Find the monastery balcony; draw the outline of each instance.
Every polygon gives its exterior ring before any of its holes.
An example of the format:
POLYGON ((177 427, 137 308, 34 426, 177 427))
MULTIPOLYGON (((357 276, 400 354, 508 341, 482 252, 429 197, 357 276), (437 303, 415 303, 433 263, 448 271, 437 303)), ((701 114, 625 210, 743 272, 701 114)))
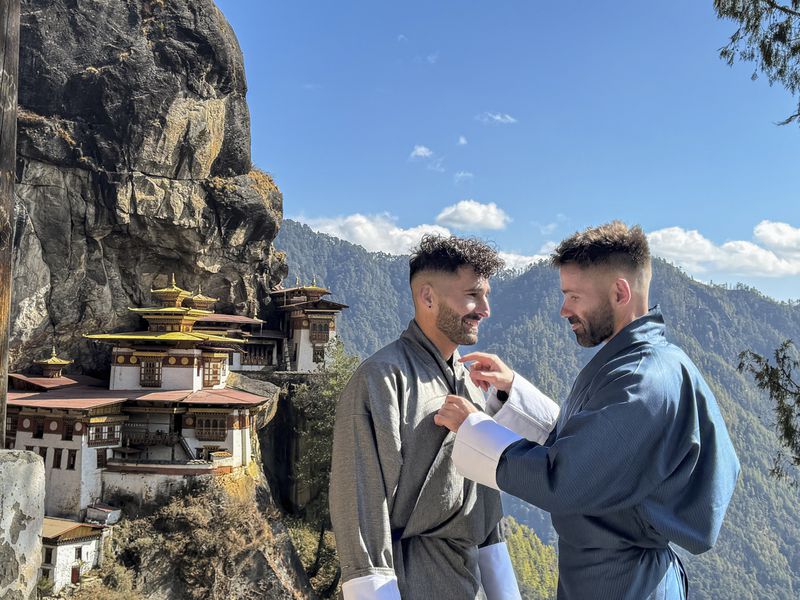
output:
POLYGON ((88 440, 88 447, 111 446, 116 446, 120 445, 121 441, 120 437, 115 437, 111 438, 97 438, 88 440))
POLYGON ((180 443, 182 437, 179 432, 160 431, 152 431, 141 425, 124 425, 122 431, 122 446, 171 446, 180 443))
POLYGON ((119 472, 184 476, 189 475, 205 475, 214 473, 214 465, 209 461, 195 460, 183 461, 151 460, 138 458, 134 459, 128 459, 112 458, 107 461, 106 471, 113 472, 119 472))
POLYGON ((202 441, 225 441, 227 437, 227 430, 215 428, 195 428, 195 439, 202 441))

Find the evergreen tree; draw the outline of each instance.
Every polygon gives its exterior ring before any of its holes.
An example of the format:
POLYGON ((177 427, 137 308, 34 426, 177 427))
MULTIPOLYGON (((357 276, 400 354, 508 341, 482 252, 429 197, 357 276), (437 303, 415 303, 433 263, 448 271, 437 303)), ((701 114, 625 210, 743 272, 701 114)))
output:
POLYGON ((325 534, 331 527, 328 504, 333 433, 336 405, 339 396, 359 363, 359 358, 347 354, 339 338, 331 341, 326 349, 326 360, 323 366, 310 376, 308 382, 295 387, 292 395, 294 406, 303 419, 303 426, 300 432, 302 452, 298 462, 298 471, 303 474, 305 484, 311 492, 311 499, 303 508, 304 520, 318 532, 318 540, 314 563, 309 570, 309 577, 313 577, 319 569, 324 545, 325 534))
POLYGON ((519 523, 511 517, 506 517, 506 540, 519 587, 522 600, 555 600, 557 587, 557 558, 554 548, 543 543, 532 530, 519 523))
MULTIPOLYGON (((774 364, 764 357, 750 350, 742 352, 739 356, 740 362, 738 368, 740 372, 748 372, 753 376, 759 388, 768 392, 770 398, 773 403, 777 420, 776 427, 782 445, 789 453, 788 458, 782 451, 775 457, 771 473, 779 478, 789 477, 789 471, 796 473, 800 463, 800 386, 797 381, 796 371, 800 365, 797 349, 791 340, 786 340, 774 351, 774 364)), ((798 479, 793 475, 792 482, 797 485, 798 479)))
MULTIPOLYGON (((800 0, 715 0, 714 4, 718 17, 726 19, 730 19, 738 23, 739 27, 730 38, 729 43, 720 50, 720 56, 730 65, 739 60, 757 63, 752 78, 756 79, 759 71, 765 75, 771 84, 777 82, 783 85, 793 95, 800 91, 800 42, 800 0)), ((797 110, 784 120, 782 125, 800 119, 800 102, 797 110)))

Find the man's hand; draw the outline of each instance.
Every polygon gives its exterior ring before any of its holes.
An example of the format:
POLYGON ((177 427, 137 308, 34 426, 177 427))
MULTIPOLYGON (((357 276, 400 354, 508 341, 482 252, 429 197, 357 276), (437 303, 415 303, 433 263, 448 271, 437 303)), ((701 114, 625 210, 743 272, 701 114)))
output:
POLYGON ((514 378, 514 372, 496 355, 479 352, 474 352, 463 356, 458 361, 464 363, 474 361, 469 367, 469 371, 470 377, 474 384, 481 388, 485 393, 492 384, 499 391, 509 392, 514 378))
POLYGON ((448 394, 442 407, 434 417, 434 424, 446 427, 453 432, 457 432, 461 425, 471 413, 478 412, 478 409, 469 401, 462 397, 448 394))

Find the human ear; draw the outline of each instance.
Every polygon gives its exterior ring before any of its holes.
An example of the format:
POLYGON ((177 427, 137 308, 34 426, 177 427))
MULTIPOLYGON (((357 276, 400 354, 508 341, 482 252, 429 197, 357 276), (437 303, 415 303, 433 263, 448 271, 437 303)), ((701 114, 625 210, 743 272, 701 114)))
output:
POLYGON ((431 284, 425 282, 420 288, 419 295, 422 305, 428 308, 432 308, 435 297, 435 293, 431 284))
POLYGON ((631 287, 628 281, 624 278, 619 278, 615 279, 614 288, 614 299, 617 304, 624 305, 628 304, 632 297, 631 287))

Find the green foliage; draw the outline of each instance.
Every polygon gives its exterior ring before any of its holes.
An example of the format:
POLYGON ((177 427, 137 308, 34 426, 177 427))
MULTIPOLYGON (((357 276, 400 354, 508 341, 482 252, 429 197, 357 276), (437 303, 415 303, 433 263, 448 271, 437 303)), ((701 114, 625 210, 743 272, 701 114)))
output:
POLYGON ((554 548, 543 543, 534 532, 511 517, 506 517, 506 540, 519 587, 522 600, 555 600, 557 587, 557 557, 554 548))
MULTIPOLYGON (((800 20, 800 1, 792 0, 782 2, 778 0, 715 0, 714 4, 717 14, 720 18, 732 20, 738 24, 738 28, 731 36, 728 44, 720 50, 720 57, 731 65, 737 60, 757 63, 751 78, 756 79, 759 71, 766 75, 770 84, 777 82, 783 85, 790 93, 795 94, 800 90, 800 20)), ((800 103, 797 111, 782 122, 785 124, 800 119, 800 103)))
POLYGON ((324 533, 321 551, 319 541, 319 531, 301 519, 285 516, 284 521, 288 528, 292 542, 309 577, 313 589, 322 597, 333 597, 340 589, 340 572, 334 537, 330 530, 324 533))
POLYGON ((326 360, 324 366, 308 378, 308 383, 294 387, 291 400, 302 422, 299 432, 301 452, 296 470, 302 474, 303 484, 311 491, 310 500, 303 508, 303 521, 293 521, 291 528, 293 542, 300 553, 303 564, 315 590, 323 597, 328 597, 337 592, 340 574, 332 536, 329 530, 331 526, 328 503, 334 421, 337 400, 359 363, 359 358, 345 353, 344 344, 337 338, 326 347, 326 360))
POLYGON ((304 508, 304 517, 307 523, 318 528, 330 528, 330 517, 328 507, 328 493, 336 401, 359 363, 359 359, 346 353, 342 342, 336 338, 327 347, 325 365, 309 378, 309 382, 295 387, 292 396, 293 405, 303 419, 302 430, 298 432, 301 438, 300 446, 302 450, 298 463, 298 471, 303 474, 304 482, 312 491, 312 499, 304 508))
MULTIPOLYGON (((243 574, 239 570, 251 552, 269 544, 272 538, 270 530, 254 501, 233 498, 215 484, 207 487, 196 487, 176 496, 147 516, 123 521, 114 528, 114 550, 116 561, 138 577, 147 572, 146 583, 151 589, 171 589, 175 598, 198 599, 218 599, 235 597, 233 591, 243 574)), ((104 578, 107 585, 120 576, 118 572, 104 578)))
POLYGON ((41 599, 46 598, 51 595, 54 588, 54 583, 52 579, 41 578, 37 581, 36 590, 37 598, 41 599))
MULTIPOLYGON (((780 478, 788 477, 788 469, 795 473, 800 465, 800 388, 794 374, 800 363, 797 358, 797 349, 790 340, 785 340, 774 352, 774 365, 766 358, 750 350, 744 351, 739 355, 740 362, 738 368, 739 372, 748 372, 753 376, 759 389, 767 391, 775 409, 779 439, 790 454, 788 458, 780 451, 774 460, 772 474, 780 478)), ((793 484, 797 485, 798 481, 796 477, 792 477, 793 484)))
MULTIPOLYGON (((745 286, 715 286, 698 283, 664 261, 655 260, 651 304, 660 303, 666 319, 668 338, 683 348, 701 370, 717 398, 742 465, 742 474, 715 549, 700 556, 685 557, 695 600, 716 600, 722 598, 793 600, 800 590, 800 526, 796 490, 775 480, 770 474, 774 456, 780 451, 771 403, 750 379, 737 370, 739 353, 747 349, 766 357, 787 338, 800 339, 800 305, 776 302, 745 286)), ((492 316, 482 327, 478 349, 496 353, 557 400, 565 398, 581 367, 593 356, 595 352, 578 347, 566 322, 558 315, 561 302, 557 273, 545 265, 536 265, 524 272, 493 279, 492 316)), ((364 357, 397 337, 404 319, 412 314, 407 292, 407 258, 368 253, 361 248, 294 224, 285 239, 291 237, 290 268, 325 277, 325 284, 352 306, 343 313, 358 312, 359 320, 340 330, 346 349, 364 357), (380 276, 381 285, 365 284, 358 275, 364 274, 364 281, 380 276)), ((549 543, 555 540, 546 513, 508 496, 503 500, 507 511, 549 543)))

